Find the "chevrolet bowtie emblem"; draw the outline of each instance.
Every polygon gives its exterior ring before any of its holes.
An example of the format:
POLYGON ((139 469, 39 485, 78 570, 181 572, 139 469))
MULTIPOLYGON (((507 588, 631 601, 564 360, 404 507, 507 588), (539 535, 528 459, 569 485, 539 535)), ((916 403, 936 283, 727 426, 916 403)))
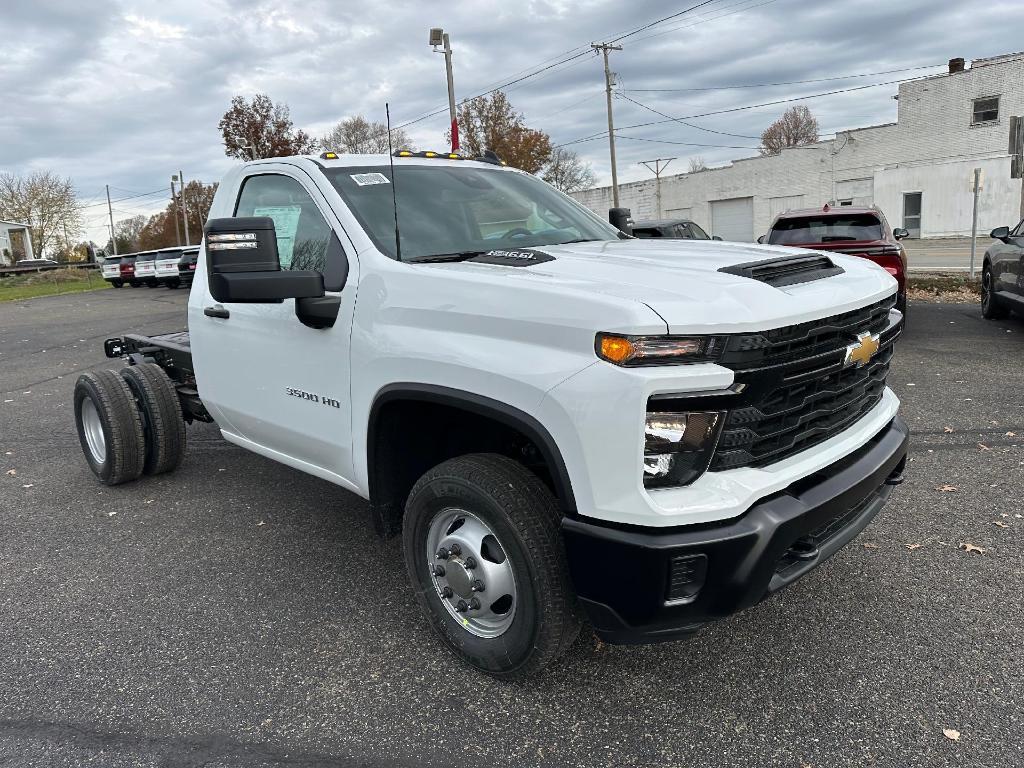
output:
POLYGON ((879 348, 879 336, 866 332, 858 335, 858 339, 857 343, 847 346, 844 362, 844 366, 856 365, 857 367, 861 367, 868 363, 877 352, 879 348))

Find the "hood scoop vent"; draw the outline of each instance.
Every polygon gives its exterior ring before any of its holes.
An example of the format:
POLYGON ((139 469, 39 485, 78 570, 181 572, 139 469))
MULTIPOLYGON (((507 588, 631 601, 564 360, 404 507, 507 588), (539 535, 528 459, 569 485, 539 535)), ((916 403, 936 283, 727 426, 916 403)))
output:
POLYGON ((822 255, 808 255, 780 258, 739 264, 719 269, 720 272, 753 279, 775 287, 781 287, 818 280, 844 273, 843 269, 835 264, 829 257, 822 255))

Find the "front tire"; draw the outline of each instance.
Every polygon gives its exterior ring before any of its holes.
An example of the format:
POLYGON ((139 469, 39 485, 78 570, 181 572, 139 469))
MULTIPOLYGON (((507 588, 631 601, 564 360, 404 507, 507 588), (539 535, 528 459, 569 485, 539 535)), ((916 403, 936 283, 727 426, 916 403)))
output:
POLYGON ((995 294, 991 269, 990 265, 986 265, 983 269, 981 292, 982 316, 986 319, 1000 319, 1004 318, 1008 315, 1009 310, 1001 304, 998 298, 995 294))
POLYGON ((81 445, 90 468, 101 482, 107 485, 116 485, 136 479, 142 473, 145 459, 145 442, 141 417, 128 386, 114 371, 99 371, 82 374, 76 383, 74 394, 74 414, 81 445))
POLYGON ((502 678, 524 678, 542 669, 559 657, 575 640, 582 622, 568 573, 559 527, 560 514, 553 495, 536 476, 511 459, 491 454, 473 454, 449 460, 428 471, 414 486, 407 501, 403 527, 403 541, 406 565, 419 602, 431 626, 453 653, 482 672, 502 678))

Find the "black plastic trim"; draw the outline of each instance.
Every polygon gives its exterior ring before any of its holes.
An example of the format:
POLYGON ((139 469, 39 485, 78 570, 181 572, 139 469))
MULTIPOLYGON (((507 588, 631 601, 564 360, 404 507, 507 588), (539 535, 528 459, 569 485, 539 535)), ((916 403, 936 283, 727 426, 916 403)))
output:
POLYGON ((536 445, 547 466, 551 468, 552 480, 563 511, 570 515, 576 515, 576 505, 570 478, 563 458, 555 441, 547 430, 537 419, 525 412, 499 401, 473 393, 437 385, 417 383, 393 383, 382 388, 377 394, 370 411, 367 436, 367 457, 370 481, 370 500, 374 498, 373 468, 377 459, 375 440, 377 420, 382 406, 395 400, 414 400, 451 406, 493 419, 522 433, 536 445))
POLYGON ((718 523, 663 529, 611 525, 585 518, 563 518, 562 530, 570 572, 578 596, 600 638, 611 643, 644 643, 683 637, 705 624, 751 606, 812 570, 861 532, 877 514, 892 491, 892 483, 903 479, 910 431, 898 416, 860 449, 815 474, 795 482, 785 490, 757 502, 740 517, 718 523), (708 556, 703 588, 685 603, 666 601, 672 559, 701 554, 708 556), (817 546, 816 554, 793 565, 786 559, 793 545, 843 516, 847 518, 817 546))

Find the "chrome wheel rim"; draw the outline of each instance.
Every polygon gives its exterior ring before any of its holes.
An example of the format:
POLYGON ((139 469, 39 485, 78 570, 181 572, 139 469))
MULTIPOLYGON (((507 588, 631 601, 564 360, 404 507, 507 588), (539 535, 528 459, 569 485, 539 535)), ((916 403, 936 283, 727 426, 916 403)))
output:
POLYGON ((431 522, 427 533, 424 563, 441 603, 452 617, 468 632, 478 637, 493 638, 502 635, 512 625, 518 604, 518 595, 514 572, 505 549, 492 529, 476 515, 460 508, 446 508, 439 512, 431 522))
POLYGON ((106 458, 106 443, 101 420, 92 399, 88 397, 82 401, 81 412, 81 419, 84 433, 88 447, 94 461, 98 464, 104 463, 106 458))
POLYGON ((991 273, 987 270, 983 272, 982 283, 982 303, 984 308, 988 309, 991 299, 991 273))

